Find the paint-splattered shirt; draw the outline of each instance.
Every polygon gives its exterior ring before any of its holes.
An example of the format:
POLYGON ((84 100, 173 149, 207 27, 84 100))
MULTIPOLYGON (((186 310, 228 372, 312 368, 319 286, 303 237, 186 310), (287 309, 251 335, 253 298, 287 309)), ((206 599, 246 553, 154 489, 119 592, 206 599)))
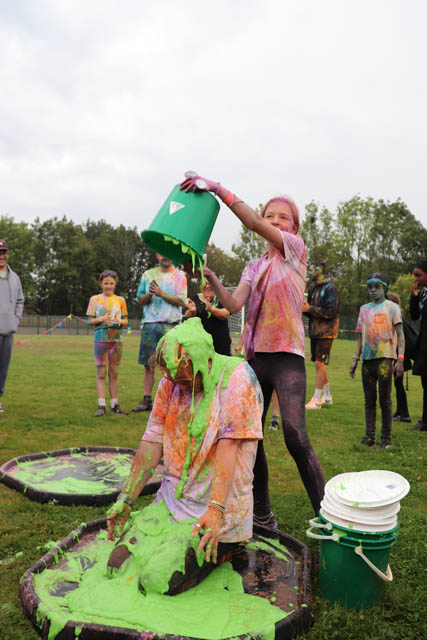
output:
MULTIPOLYGON (((128 317, 128 312, 126 302, 124 298, 116 295, 106 296, 102 293, 91 297, 86 314, 90 318, 95 318, 103 316, 107 313, 110 313, 115 321, 128 317)), ((121 341, 121 328, 117 323, 110 327, 105 323, 94 325, 94 338, 95 342, 116 342, 121 341)))
POLYGON ((397 336, 395 326, 402 322, 400 307, 389 300, 385 300, 379 304, 372 302, 361 306, 357 323, 356 332, 362 333, 362 360, 367 360, 381 358, 397 358, 397 336))
MULTIPOLYGON (((150 283, 155 280, 161 289, 167 294, 186 298, 187 294, 187 280, 184 272, 174 268, 170 271, 162 271, 159 266, 144 272, 140 281, 137 292, 137 299, 149 292, 150 283)), ((170 304, 158 296, 153 296, 148 304, 144 305, 142 311, 141 326, 146 323, 160 322, 173 324, 179 322, 182 318, 181 307, 170 304)))
POLYGON ((273 257, 269 258, 267 254, 260 258, 249 263, 244 270, 240 281, 250 285, 249 307, 247 325, 244 337, 245 352, 248 360, 254 357, 255 352, 290 352, 304 357, 305 353, 304 332, 302 316, 306 275, 306 263, 304 242, 302 237, 281 231, 283 240, 283 253, 275 247, 273 257))
MULTIPOLYGON (((253 370, 244 362, 234 369, 225 388, 221 389, 221 380, 213 395, 209 421, 198 450, 194 451, 182 497, 176 499, 176 488, 182 476, 188 445, 188 428, 192 396, 191 391, 184 390, 177 385, 163 378, 159 385, 154 404, 143 440, 162 444, 165 470, 161 486, 157 494, 157 499, 163 498, 170 512, 178 520, 194 517, 198 519, 207 510, 214 476, 217 445, 220 438, 240 439, 236 462, 234 479, 227 498, 225 514, 219 540, 226 542, 236 542, 250 538, 252 534, 253 504, 252 486, 254 465, 258 440, 262 439, 262 427, 261 423, 263 404, 261 389, 253 370)), ((196 412, 202 394, 195 395, 196 412)))

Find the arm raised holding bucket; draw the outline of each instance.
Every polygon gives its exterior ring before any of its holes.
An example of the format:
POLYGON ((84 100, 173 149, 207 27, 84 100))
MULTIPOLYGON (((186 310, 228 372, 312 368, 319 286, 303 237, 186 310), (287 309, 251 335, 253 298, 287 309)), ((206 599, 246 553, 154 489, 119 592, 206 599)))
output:
MULTIPOLYGON (((299 210, 293 199, 287 195, 274 196, 268 200, 259 213, 218 182, 200 176, 194 172, 187 172, 180 188, 186 192, 202 190, 209 191, 219 198, 246 227, 267 241, 266 251, 264 255, 246 265, 238 285, 233 293, 228 292, 212 271, 206 267, 204 272, 221 303, 232 313, 237 313, 248 300, 247 328, 244 339, 246 357, 262 386, 264 395, 269 398, 274 389, 277 393, 286 443, 292 443, 290 450, 301 476, 315 513, 319 510, 324 491, 324 478, 320 463, 310 443, 305 424, 305 349, 302 313, 307 268, 304 242, 299 233, 299 210)), ((262 442, 258 446, 257 461, 254 470, 254 523, 265 526, 276 526, 276 521, 270 507, 268 488, 268 468, 262 442)))

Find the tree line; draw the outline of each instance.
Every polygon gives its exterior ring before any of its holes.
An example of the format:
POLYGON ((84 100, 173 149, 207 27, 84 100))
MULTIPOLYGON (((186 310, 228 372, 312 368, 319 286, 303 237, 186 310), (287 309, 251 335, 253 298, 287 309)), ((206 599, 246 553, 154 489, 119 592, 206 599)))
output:
MULTIPOLYGON (((142 273, 157 264, 154 252, 143 242, 136 228, 114 227, 103 220, 77 224, 65 217, 43 221, 36 219, 33 223, 15 222, 12 217, 2 216, 0 220, 0 238, 6 239, 11 249, 9 264, 20 276, 26 298, 26 312, 48 315, 75 314, 84 316, 90 296, 99 291, 98 276, 105 269, 115 270, 120 278, 116 292, 127 300, 130 315, 135 318, 140 312, 136 303, 136 293, 142 273)), ((383 271, 390 277, 394 291, 403 297, 403 305, 407 304, 411 279, 409 275, 418 260, 427 256, 427 231, 401 200, 390 202, 357 196, 339 205, 334 213, 314 201, 306 205, 301 230, 306 246, 308 263, 320 258, 326 259, 328 272, 340 291, 342 315, 356 315, 361 304, 367 302, 366 289, 362 286, 367 275, 375 270, 383 271)), ((229 254, 212 243, 207 246, 207 263, 228 287, 236 286, 246 263, 260 256, 265 250, 265 243, 256 234, 242 226, 239 238, 229 254)), ((189 295, 196 293, 201 284, 193 279, 189 284, 189 295)))

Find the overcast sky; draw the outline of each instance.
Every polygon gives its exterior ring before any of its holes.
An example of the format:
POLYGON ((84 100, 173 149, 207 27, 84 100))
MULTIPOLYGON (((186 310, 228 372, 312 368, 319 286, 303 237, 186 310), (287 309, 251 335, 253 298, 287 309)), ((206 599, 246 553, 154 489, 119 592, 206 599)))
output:
MULTIPOLYGON (((253 206, 279 193, 290 193, 302 210, 312 199, 334 210, 338 203, 357 194, 390 200, 400 197, 427 228, 426 188, 427 96, 427 3, 423 0, 217 0, 192 2, 185 0, 0 0, 0 213, 22 222, 64 215, 76 222, 105 218, 110 223, 146 229, 174 185, 188 168, 221 182, 253 206)), ((226 251, 239 237, 239 224, 223 205, 211 239, 226 251)))

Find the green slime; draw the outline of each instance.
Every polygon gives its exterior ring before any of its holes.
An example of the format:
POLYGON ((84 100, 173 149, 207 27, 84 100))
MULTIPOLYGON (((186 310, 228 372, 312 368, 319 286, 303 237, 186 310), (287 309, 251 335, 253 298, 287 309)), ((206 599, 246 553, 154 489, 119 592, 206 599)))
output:
POLYGON ((203 286, 206 284, 205 280, 203 268, 203 261, 199 254, 195 252, 192 248, 179 240, 167 235, 163 234, 164 240, 180 246, 181 250, 184 254, 187 253, 191 259, 192 265, 192 270, 194 274, 196 266, 196 257, 198 262, 201 275, 201 281, 203 286))
POLYGON ((108 540, 106 531, 102 531, 88 544, 73 552, 66 552, 61 559, 61 568, 45 570, 33 576, 35 589, 40 601, 37 613, 37 622, 41 626, 46 618, 50 621, 48 640, 54 640, 69 621, 77 622, 76 635, 80 634, 83 622, 149 631, 162 635, 167 634, 212 640, 219 640, 243 635, 274 640, 274 623, 289 615, 266 599, 244 593, 241 576, 233 570, 231 563, 225 563, 216 569, 200 584, 185 592, 172 597, 161 594, 149 588, 144 596, 139 589, 140 580, 147 586, 147 572, 156 573, 158 585, 176 570, 182 570, 186 547, 191 543, 188 532, 193 528, 190 521, 172 524, 167 509, 160 501, 133 515, 132 529, 144 538, 144 544, 135 545, 130 558, 113 577, 107 575, 106 564, 115 543, 108 540), (78 587, 60 596, 54 596, 65 582, 78 587), (174 529, 175 540, 182 538, 186 544, 179 543, 180 553, 175 553, 170 535, 174 529), (144 568, 142 563, 146 560, 152 566, 144 568), (162 544, 166 544, 168 548, 159 553, 162 544))
MULTIPOLYGON (((74 477, 76 466, 71 462, 59 457, 51 457, 51 467, 42 468, 48 458, 41 460, 32 460, 17 463, 18 471, 14 473, 13 477, 19 480, 24 484, 40 491, 45 491, 50 493, 71 494, 94 494, 99 495, 111 493, 117 489, 117 484, 120 479, 124 480, 128 477, 131 464, 129 454, 116 454, 113 459, 100 460, 98 456, 94 461, 94 477, 99 479, 89 480, 74 477), (63 476, 65 470, 69 470, 69 475, 59 480, 54 479, 55 475, 60 471, 63 476)), ((82 459, 87 463, 93 459, 85 453, 72 453, 71 458, 76 459, 82 459)), ((85 471, 90 476, 90 464, 85 471)))
POLYGON ((189 356, 192 363, 194 380, 198 373, 202 375, 203 387, 203 394, 196 411, 194 401, 194 383, 190 420, 188 426, 188 447, 182 475, 176 490, 176 498, 181 498, 188 475, 188 471, 192 458, 192 451, 197 452, 202 440, 209 420, 214 392, 221 381, 221 387, 225 388, 233 371, 243 361, 239 358, 221 355, 214 352, 212 336, 204 330, 200 318, 195 317, 188 320, 167 333, 159 342, 157 349, 161 350, 166 366, 173 378, 176 374, 181 360, 189 356), (179 359, 178 355, 179 344, 183 346, 183 351, 179 359))

